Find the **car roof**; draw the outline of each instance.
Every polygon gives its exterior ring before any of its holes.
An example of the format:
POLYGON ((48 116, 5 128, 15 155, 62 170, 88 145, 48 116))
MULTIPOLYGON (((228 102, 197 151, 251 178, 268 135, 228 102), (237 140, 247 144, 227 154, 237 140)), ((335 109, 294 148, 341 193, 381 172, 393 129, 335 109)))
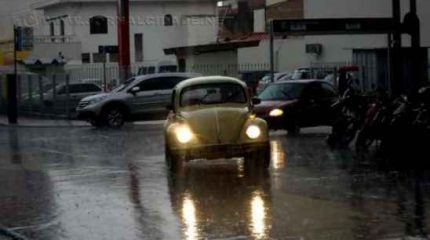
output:
POLYGON ((150 74, 135 76, 136 81, 137 80, 141 80, 153 78, 160 77, 186 77, 191 78, 201 76, 203 75, 196 73, 192 73, 174 72, 167 72, 165 73, 158 73, 150 74))
POLYGON ((275 84, 292 83, 301 83, 306 84, 316 82, 322 83, 326 83, 327 82, 322 80, 316 79, 305 79, 301 80, 299 79, 297 80, 282 80, 272 83, 275 84))
POLYGON ((189 79, 180 83, 176 86, 176 89, 182 89, 187 87, 196 85, 205 84, 213 82, 220 83, 231 83, 238 84, 245 88, 246 88, 246 84, 243 81, 236 78, 221 76, 205 76, 201 77, 198 77, 189 79))

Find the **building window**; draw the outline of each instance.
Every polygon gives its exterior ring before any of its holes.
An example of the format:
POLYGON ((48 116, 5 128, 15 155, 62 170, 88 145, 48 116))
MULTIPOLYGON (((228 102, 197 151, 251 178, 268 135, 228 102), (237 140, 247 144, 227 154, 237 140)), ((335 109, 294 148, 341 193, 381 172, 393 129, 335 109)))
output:
POLYGON ((50 36, 52 36, 51 40, 53 43, 55 40, 55 38, 53 36, 55 36, 55 27, 54 22, 50 22, 49 26, 50 28, 50 36))
POLYGON ((172 26, 173 24, 173 19, 172 15, 168 14, 164 16, 164 26, 172 26))
POLYGON ((90 63, 91 61, 90 57, 90 53, 82 53, 81 57, 82 55, 82 63, 90 63))
POLYGON ((143 35, 142 33, 138 33, 134 35, 135 53, 135 61, 138 62, 142 62, 144 57, 143 56, 143 35))
POLYGON ((64 42, 65 42, 65 36, 64 38, 65 34, 65 25, 64 20, 60 20, 60 34, 62 38, 61 41, 64 42))
POLYGON ((90 19, 90 34, 107 34, 108 32, 108 22, 106 17, 102 16, 95 16, 91 18, 90 19))

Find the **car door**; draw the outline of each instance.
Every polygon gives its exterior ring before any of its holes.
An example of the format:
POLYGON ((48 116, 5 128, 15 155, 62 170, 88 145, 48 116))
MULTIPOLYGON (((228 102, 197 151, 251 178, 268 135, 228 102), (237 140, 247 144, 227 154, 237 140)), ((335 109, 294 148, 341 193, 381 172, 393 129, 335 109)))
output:
POLYGON ((160 86, 156 93, 156 95, 154 101, 158 102, 157 106, 154 106, 154 111, 161 114, 167 114, 166 106, 170 103, 173 90, 176 85, 182 81, 186 79, 186 77, 180 76, 165 76, 167 77, 162 77, 158 78, 158 82, 160 83, 160 86))
POLYGON ((130 99, 130 102, 132 114, 141 115, 146 115, 150 114, 154 112, 158 104, 156 95, 160 87, 160 83, 158 78, 150 78, 148 79, 144 79, 134 87, 139 87, 139 91, 134 94, 130 99))
POLYGON ((323 115, 325 111, 320 107, 322 106, 323 92, 321 84, 317 82, 313 82, 308 84, 307 84, 303 90, 302 94, 299 101, 298 108, 300 125, 305 127, 308 126, 315 126, 323 124, 325 120, 323 115))

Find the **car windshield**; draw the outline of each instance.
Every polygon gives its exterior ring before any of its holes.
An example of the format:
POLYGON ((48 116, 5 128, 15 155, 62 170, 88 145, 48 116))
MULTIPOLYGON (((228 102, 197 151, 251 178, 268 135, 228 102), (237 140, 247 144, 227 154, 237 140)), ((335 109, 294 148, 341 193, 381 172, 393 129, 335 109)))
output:
POLYGON ((258 96, 261 100, 291 100, 299 98, 301 94, 305 84, 301 83, 280 83, 276 84, 272 84, 266 87, 258 96))
POLYGON ((180 106, 184 107, 196 105, 208 105, 215 104, 234 103, 238 103, 243 104, 247 102, 246 95, 243 87, 237 84, 231 83, 219 83, 217 84, 204 84, 192 86, 185 88, 182 92, 180 99, 180 106))
POLYGON ((135 78, 131 78, 129 79, 122 84, 112 90, 112 92, 121 92, 125 90, 128 86, 131 86, 129 85, 137 79, 135 78))

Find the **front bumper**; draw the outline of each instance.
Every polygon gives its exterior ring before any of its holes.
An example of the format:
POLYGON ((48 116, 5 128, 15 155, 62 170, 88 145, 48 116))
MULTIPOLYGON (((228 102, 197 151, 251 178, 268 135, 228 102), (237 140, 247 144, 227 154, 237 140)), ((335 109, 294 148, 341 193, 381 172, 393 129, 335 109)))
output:
POLYGON ((270 150, 270 144, 267 140, 267 142, 262 142, 239 144, 224 144, 214 145, 194 146, 186 148, 171 149, 171 154, 186 160, 197 159, 203 158, 206 159, 231 158, 238 157, 244 157, 252 153, 265 150, 270 150))
POLYGON ((101 109, 101 105, 97 104, 90 104, 89 102, 85 101, 81 101, 78 105, 76 109, 78 119, 81 120, 87 120, 94 119, 98 117, 99 117, 101 109))

